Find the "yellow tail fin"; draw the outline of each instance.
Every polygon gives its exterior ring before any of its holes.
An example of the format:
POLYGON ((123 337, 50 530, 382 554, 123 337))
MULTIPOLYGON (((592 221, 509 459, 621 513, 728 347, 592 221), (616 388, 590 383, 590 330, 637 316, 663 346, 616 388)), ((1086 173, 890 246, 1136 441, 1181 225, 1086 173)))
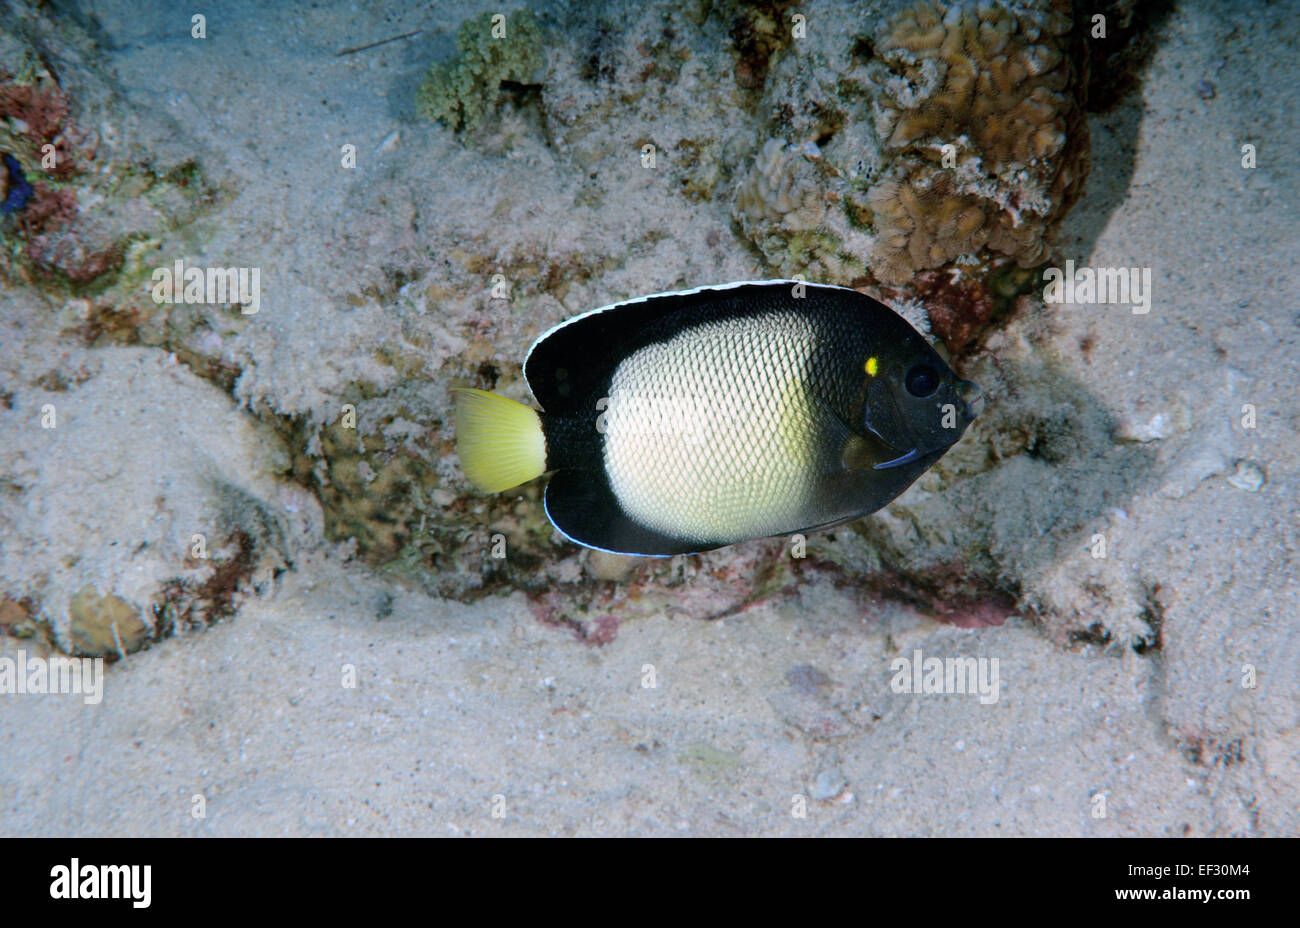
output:
POLYGON ((473 485, 484 492, 495 493, 514 487, 540 476, 546 469, 545 439, 540 418, 536 411, 509 398, 477 389, 462 388, 454 391, 456 402, 456 444, 462 470, 473 485))

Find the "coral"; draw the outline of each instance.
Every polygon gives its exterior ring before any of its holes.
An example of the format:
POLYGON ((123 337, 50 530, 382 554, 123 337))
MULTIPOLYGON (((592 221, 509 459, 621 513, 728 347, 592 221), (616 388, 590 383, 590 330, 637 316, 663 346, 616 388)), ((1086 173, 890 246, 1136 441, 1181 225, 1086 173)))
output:
POLYGON ((68 98, 47 71, 41 70, 31 77, 32 83, 15 82, 7 71, 0 86, 0 148, 4 149, 10 187, 25 174, 27 195, 18 200, 6 200, 5 212, 13 214, 12 227, 25 243, 23 254, 31 264, 47 272, 63 265, 73 272, 68 277, 83 283, 120 264, 120 251, 80 247, 75 259, 61 233, 73 224, 79 213, 76 193, 70 188, 55 186, 40 177, 64 182, 80 174, 95 155, 94 142, 81 149, 73 147, 73 141, 86 142, 91 137, 72 122, 68 98))
MULTIPOLYGON (((235 613, 240 603, 241 588, 247 585, 256 566, 256 543, 247 531, 238 528, 222 551, 225 556, 213 557, 210 574, 202 581, 190 576, 173 577, 161 585, 158 611, 160 618, 158 637, 170 636, 178 630, 191 630, 208 626, 235 613)), ((187 566, 199 566, 192 559, 187 566)))
POLYGON ((29 164, 40 164, 47 153, 45 146, 52 146, 54 158, 47 172, 52 178, 65 179, 85 170, 85 163, 93 160, 97 143, 93 134, 83 130, 71 121, 69 102, 62 89, 49 77, 37 83, 27 85, 14 82, 0 83, 0 117, 7 125, 0 142, 9 149, 19 152, 21 160, 29 164))
POLYGON ((959 269, 977 278, 1010 261, 1026 269, 1044 262, 1058 221, 1079 197, 1088 166, 1088 139, 1080 102, 1082 86, 1070 19, 1059 0, 954 2, 922 0, 899 13, 874 39, 859 35, 848 47, 817 37, 797 55, 784 55, 773 67, 762 105, 773 115, 773 133, 734 188, 733 219, 775 271, 852 285, 906 285, 921 271, 959 269))
POLYGON ((870 263, 873 273, 886 283, 902 284, 918 271, 943 266, 961 257, 974 261, 982 250, 1009 256, 1024 268, 1043 262, 1054 226, 1080 195, 1088 166, 1088 138, 1080 104, 1081 83, 1069 53, 1070 16, 1046 2, 1014 8, 994 2, 944 4, 923 0, 896 16, 875 44, 877 57, 869 69, 880 90, 876 100, 876 128, 885 149, 895 157, 886 177, 869 195, 877 233, 870 263))
POLYGON ((4 154, 9 194, 20 181, 31 189, 24 196, 5 198, 2 232, 7 247, 0 251, 0 275, 76 289, 113 286, 133 243, 163 228, 182 227, 213 194, 192 161, 164 171, 157 153, 143 151, 135 140, 122 134, 111 81, 91 58, 90 46, 65 45, 47 21, 34 16, 0 39, 0 153, 4 154), (70 94, 45 62, 60 60, 75 77, 70 94))
POLYGON ((794 146, 779 138, 767 140, 747 174, 736 184, 733 203, 733 216, 743 235, 755 244, 769 262, 785 275, 805 274, 811 279, 828 282, 851 283, 863 276, 869 238, 856 227, 849 211, 841 206, 848 186, 833 168, 826 165, 815 142, 794 146))
POLYGON ((920 269, 939 267, 960 256, 975 254, 988 243, 992 231, 988 209, 979 197, 954 192, 950 174, 919 171, 912 175, 888 180, 872 188, 867 199, 877 226, 871 266, 873 271, 883 282, 894 284, 906 282, 920 269))
MULTIPOLYGON (((943 341, 954 356, 962 354, 994 316, 996 304, 992 294, 980 275, 964 272, 960 269, 919 272, 912 280, 908 292, 926 309, 931 332, 943 341)), ((895 301, 902 296, 902 291, 885 292, 895 301)))
POLYGON ((1020 305, 1025 293, 1037 289, 1041 275, 1034 269, 1024 269, 1005 259, 997 263, 923 271, 910 278, 906 288, 882 287, 882 292, 890 303, 901 312, 909 305, 921 306, 928 322, 928 331, 944 342, 953 357, 964 356, 992 322, 1005 317, 1020 305))
POLYGON ((65 227, 33 237, 25 251, 25 255, 34 267, 48 275, 59 275, 71 284, 87 284, 120 269, 125 256, 125 243, 104 228, 90 224, 83 226, 65 227))
POLYGON ((381 562, 393 560, 420 530, 422 510, 427 510, 428 504, 423 501, 424 493, 438 486, 434 475, 416 458, 383 449, 381 440, 372 440, 371 444, 381 446, 371 453, 365 453, 365 439, 353 431, 336 424, 321 431, 320 442, 325 466, 317 475, 317 491, 325 509, 327 537, 338 540, 355 538, 362 554, 381 562))
POLYGON ((767 2, 736 4, 734 10, 726 10, 731 18, 730 33, 736 58, 733 75, 738 86, 747 90, 760 89, 765 81, 771 59, 789 39, 791 30, 789 10, 794 6, 793 0, 767 0, 767 2))
POLYGON ((764 219, 792 231, 812 230, 821 226, 827 207, 823 180, 813 161, 816 146, 800 148, 788 147, 783 139, 773 138, 766 143, 756 159, 752 169, 738 186, 734 202, 738 217, 743 224, 764 219))
MULTIPOLYGON (((525 487, 521 495, 503 495, 484 500, 455 497, 445 486, 436 462, 451 456, 454 447, 445 437, 427 397, 418 391, 380 390, 372 384, 356 383, 347 392, 355 398, 355 425, 342 417, 323 427, 285 417, 277 424, 293 454, 293 475, 316 494, 323 508, 325 537, 333 541, 350 542, 358 556, 400 582, 443 595, 477 595, 489 582, 526 588, 547 583, 540 552, 551 547, 552 530, 537 499, 540 486, 525 487), (500 559, 488 556, 491 535, 503 534, 509 555, 500 559)), ((496 375, 493 365, 481 364, 484 379, 473 383, 487 387, 496 375)))
MULTIPOLYGON (((166 229, 181 227, 211 199, 212 189, 203 183, 189 183, 158 175, 134 162, 113 166, 131 178, 118 189, 108 190, 98 177, 85 174, 63 183, 32 180, 32 195, 23 208, 13 212, 4 232, 22 244, 17 253, 25 266, 20 270, 13 261, 0 263, 0 271, 28 277, 33 270, 43 279, 79 286, 91 284, 111 285, 126 263, 134 243, 146 241, 166 229)), ((131 271, 139 276, 148 270, 137 266, 131 271)))
POLYGON ((1072 105, 1071 72, 1063 53, 1063 38, 1072 27, 1068 15, 1049 10, 1016 14, 997 3, 958 3, 946 8, 933 0, 924 0, 898 16, 875 46, 880 58, 888 64, 893 76, 885 82, 878 128, 887 145, 897 149, 926 138, 948 143, 965 134, 990 173, 1051 157, 1063 148, 1066 138, 1066 115, 1072 105))
POLYGON ((544 62, 540 28, 527 10, 511 14, 499 28, 493 24, 494 14, 486 13, 463 23, 457 37, 458 58, 452 62, 432 65, 417 92, 416 107, 420 115, 431 120, 441 120, 454 130, 473 129, 493 110, 501 93, 503 82, 531 85, 544 62), (505 34, 499 37, 493 35, 503 27, 505 34))

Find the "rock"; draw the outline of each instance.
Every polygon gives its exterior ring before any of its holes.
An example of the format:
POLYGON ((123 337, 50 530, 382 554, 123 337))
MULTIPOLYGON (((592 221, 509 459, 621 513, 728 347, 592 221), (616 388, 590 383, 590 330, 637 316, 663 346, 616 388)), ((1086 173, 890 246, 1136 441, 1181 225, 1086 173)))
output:
POLYGON ((635 557, 596 550, 592 550, 586 562, 587 572, 593 579, 616 582, 626 582, 635 570, 640 559, 635 557))
POLYGON ((1252 492, 1258 492, 1264 484, 1266 478, 1263 468, 1253 460, 1240 459, 1235 462, 1235 469, 1227 478, 1228 483, 1237 488, 1252 492))
POLYGON ((896 156, 883 179, 867 195, 877 235, 870 264, 874 276, 888 284, 905 284, 917 273, 984 250, 1013 258, 1022 267, 1031 267, 1045 260, 1057 223, 1079 197, 1089 164, 1089 138, 1080 103, 1079 71, 1068 55, 1069 17, 1044 3, 1013 7, 995 3, 944 6, 932 0, 922 0, 895 16, 875 43, 877 58, 869 67, 879 91, 876 127, 885 150, 896 156), (949 163, 936 165, 932 151, 947 145, 949 163))
POLYGON ((816 800, 831 800, 841 794, 847 784, 843 775, 838 769, 832 768, 818 773, 810 786, 810 797, 816 800))
POLYGON ((124 655, 140 650, 149 639, 151 629, 142 618, 140 610, 113 593, 101 594, 91 586, 84 586, 73 598, 69 606, 69 641, 72 652, 80 656, 99 657, 116 654, 124 655))

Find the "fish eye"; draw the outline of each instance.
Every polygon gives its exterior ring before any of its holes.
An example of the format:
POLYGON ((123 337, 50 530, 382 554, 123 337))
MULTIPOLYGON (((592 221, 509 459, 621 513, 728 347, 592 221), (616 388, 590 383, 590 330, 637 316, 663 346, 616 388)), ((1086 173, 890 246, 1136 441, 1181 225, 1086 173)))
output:
POLYGON ((919 364, 914 366, 906 373, 904 381, 907 391, 912 395, 919 398, 923 398, 933 394, 939 384, 939 375, 933 368, 925 364, 919 364))

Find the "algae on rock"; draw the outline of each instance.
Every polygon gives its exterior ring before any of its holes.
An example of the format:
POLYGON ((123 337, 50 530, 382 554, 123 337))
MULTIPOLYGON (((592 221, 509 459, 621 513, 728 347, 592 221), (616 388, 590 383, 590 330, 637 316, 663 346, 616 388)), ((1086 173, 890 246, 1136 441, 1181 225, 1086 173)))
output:
POLYGON ((531 14, 525 10, 508 16, 487 13, 463 22, 457 37, 458 57, 453 62, 432 64, 417 92, 416 106, 418 114, 432 121, 441 120, 454 130, 474 129, 497 104, 503 81, 531 85, 544 62, 540 30, 531 14))

